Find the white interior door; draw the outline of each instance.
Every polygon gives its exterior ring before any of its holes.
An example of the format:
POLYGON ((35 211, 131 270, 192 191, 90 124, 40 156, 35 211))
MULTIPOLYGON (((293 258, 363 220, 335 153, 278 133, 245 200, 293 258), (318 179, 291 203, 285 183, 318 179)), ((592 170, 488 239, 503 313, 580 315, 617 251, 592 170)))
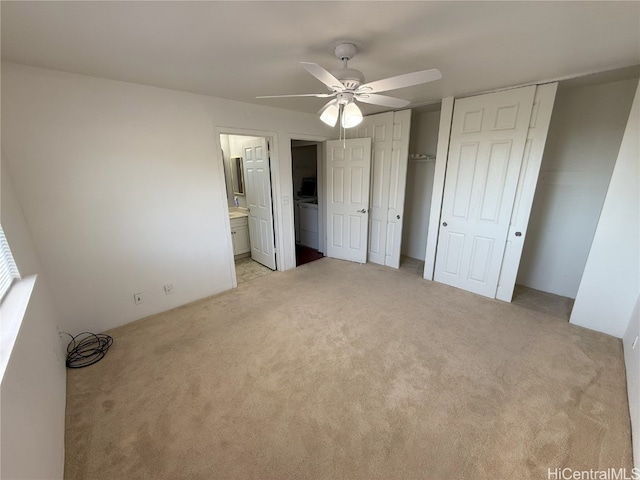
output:
POLYGON ((248 218, 251 247, 251 258, 273 270, 276 269, 274 228, 268 146, 265 137, 248 137, 241 142, 242 149, 244 176, 246 184, 246 194, 249 213, 248 218))
POLYGON ((326 248, 326 256, 362 263, 367 263, 367 240, 369 217, 369 191, 371 164, 371 138, 345 140, 326 142, 327 241, 326 248))
POLYGON ((519 176, 536 87, 532 86, 462 99, 455 102, 447 167, 434 279, 440 282, 493 298, 496 294, 497 285, 519 176))
POLYGON ((406 187, 406 174, 408 158, 409 133, 411 111, 389 112, 364 117, 363 123, 356 128, 347 130, 347 138, 372 138, 372 162, 369 223, 368 260, 374 263, 391 266, 395 268, 399 267, 405 191, 406 187))
POLYGON ((381 114, 366 116, 358 127, 347 130, 346 134, 348 138, 371 138, 371 179, 369 205, 368 261, 384 265, 386 246, 387 212, 389 200, 389 180, 391 172, 393 111, 381 114))
POLYGON ((392 149, 389 185, 389 199, 387 213, 386 245, 385 250, 385 265, 395 268, 399 268, 400 262, 405 200, 410 128, 411 110, 403 110, 394 114, 392 137, 392 149))
POLYGON ((496 294, 496 298, 507 302, 511 302, 521 258, 535 192, 554 103, 557 89, 557 83, 552 83, 537 86, 528 131, 512 215, 509 227, 503 260, 496 294))

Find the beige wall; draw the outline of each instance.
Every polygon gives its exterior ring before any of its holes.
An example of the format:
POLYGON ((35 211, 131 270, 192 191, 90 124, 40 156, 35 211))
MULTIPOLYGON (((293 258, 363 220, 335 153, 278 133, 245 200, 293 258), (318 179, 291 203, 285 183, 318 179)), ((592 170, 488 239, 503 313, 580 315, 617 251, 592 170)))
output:
POLYGON ((15 187, 45 273, 56 281, 49 286, 65 329, 75 334, 86 330, 98 332, 232 288, 232 255, 224 174, 217 128, 272 132, 276 138, 273 176, 276 225, 284 269, 295 267, 290 145, 291 136, 319 136, 331 133, 316 116, 157 88, 9 64, 2 64, 2 145, 14 176, 15 187), (175 288, 173 295, 165 295, 161 286, 169 281, 175 288), (134 305, 133 293, 143 294, 143 304, 134 305))
MULTIPOLYGON (((15 193, 9 170, 5 164, 6 158, 3 154, 0 167, 1 185, 1 223, 22 278, 37 274, 35 286, 28 304, 9 362, 2 378, 0 410, 1 423, 0 478, 8 479, 62 478, 64 465, 64 430, 66 391, 65 346, 69 339, 61 339, 57 329, 60 319, 53 306, 46 276, 35 253, 28 226, 15 193)), ((8 322, 19 322, 20 318, 2 316, 2 335, 8 335, 8 322)))
POLYGON ((640 125, 640 86, 638 86, 603 207, 571 316, 571 323, 612 335, 623 339, 628 391, 633 437, 635 467, 640 467, 640 343, 635 342, 640 332, 640 313, 639 309, 640 281, 640 125))
POLYGON ((637 81, 633 79, 623 81, 578 87, 562 87, 558 90, 545 149, 517 280, 518 284, 571 298, 575 298, 591 245, 625 128, 637 81))

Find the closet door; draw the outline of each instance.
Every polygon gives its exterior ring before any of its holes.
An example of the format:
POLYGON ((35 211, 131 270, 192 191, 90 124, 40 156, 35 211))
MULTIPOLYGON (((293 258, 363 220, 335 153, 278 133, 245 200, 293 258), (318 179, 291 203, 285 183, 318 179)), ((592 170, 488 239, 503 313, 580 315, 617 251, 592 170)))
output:
POLYGON ((397 268, 399 267, 404 210, 411 110, 398 111, 366 116, 359 127, 347 130, 347 138, 372 138, 372 164, 369 223, 368 261, 397 268))
POLYGON ((436 260, 434 280, 488 297, 495 298, 524 150, 536 87, 532 86, 456 100, 454 108, 436 260))
POLYGON ((399 269, 404 215, 404 208, 408 162, 408 153, 411 115, 411 110, 404 110, 394 113, 394 118, 392 136, 392 144, 391 165, 389 187, 389 199, 387 213, 387 217, 385 265, 399 269))
POLYGON ((540 170, 545 145, 558 84, 551 83, 537 86, 529 125, 522 164, 505 249, 496 295, 496 298, 507 302, 511 302, 521 258, 535 192, 540 170))
POLYGON ((393 111, 375 115, 365 116, 363 122, 357 127, 346 131, 348 139, 361 138, 371 138, 371 183, 369 207, 369 230, 367 258, 370 262, 385 265, 385 257, 387 233, 387 224, 392 156, 393 111))

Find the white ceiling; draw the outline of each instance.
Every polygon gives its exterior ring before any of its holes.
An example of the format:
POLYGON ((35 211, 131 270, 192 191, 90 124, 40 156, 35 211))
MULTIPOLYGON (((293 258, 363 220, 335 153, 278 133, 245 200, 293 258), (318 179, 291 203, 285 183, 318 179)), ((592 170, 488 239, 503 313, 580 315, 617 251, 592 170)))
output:
MULTIPOLYGON (((440 68, 444 79, 426 85, 396 90, 387 94, 410 100, 412 106, 428 104, 447 96, 460 96, 509 86, 615 69, 640 64, 640 2, 449 2, 407 1, 307 2, 110 2, 1 2, 2 60, 76 73, 181 90, 311 113, 316 112, 327 100, 314 98, 255 100, 257 95, 327 92, 325 87, 297 63, 301 61, 316 62, 330 70, 341 66, 333 54, 333 47, 344 40, 357 44, 358 52, 349 65, 362 71, 368 81, 430 68, 440 68)), ((381 110, 364 106, 365 114, 381 110)))

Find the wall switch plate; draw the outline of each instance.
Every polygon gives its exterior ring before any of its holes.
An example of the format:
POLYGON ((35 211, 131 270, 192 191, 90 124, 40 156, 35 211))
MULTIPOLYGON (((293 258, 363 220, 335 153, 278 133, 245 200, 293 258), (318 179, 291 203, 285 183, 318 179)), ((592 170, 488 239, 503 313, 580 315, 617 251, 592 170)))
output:
POLYGON ((163 286, 165 294, 168 295, 172 294, 174 290, 174 288, 173 284, 169 283, 167 283, 163 286))
POLYGON ((141 304, 143 302, 142 295, 141 293, 136 293, 132 296, 134 297, 134 302, 137 306, 137 304, 141 304))

